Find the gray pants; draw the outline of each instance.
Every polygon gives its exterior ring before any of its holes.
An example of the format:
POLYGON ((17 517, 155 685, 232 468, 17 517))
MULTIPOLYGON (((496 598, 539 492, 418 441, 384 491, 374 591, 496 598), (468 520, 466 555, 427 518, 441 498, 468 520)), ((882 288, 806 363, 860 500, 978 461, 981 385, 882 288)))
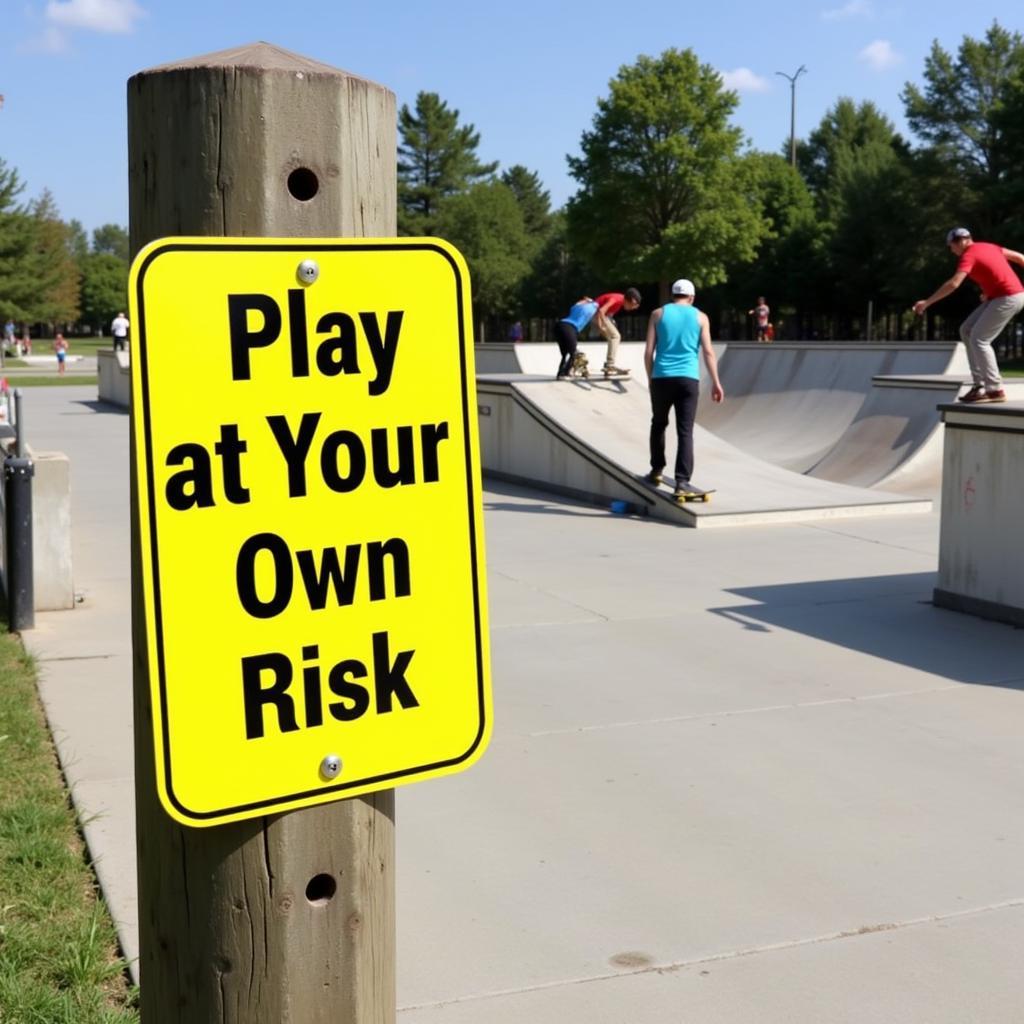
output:
POLYGON ((961 324, 960 335, 967 347, 967 354, 974 384, 990 391, 999 389, 1002 382, 992 344, 1009 321, 1024 308, 1024 291, 1015 295, 996 298, 981 303, 961 324))
POLYGON ((607 342, 606 360, 605 366, 615 366, 619 346, 622 338, 612 317, 606 317, 606 326, 603 328, 599 327, 599 331, 607 342))

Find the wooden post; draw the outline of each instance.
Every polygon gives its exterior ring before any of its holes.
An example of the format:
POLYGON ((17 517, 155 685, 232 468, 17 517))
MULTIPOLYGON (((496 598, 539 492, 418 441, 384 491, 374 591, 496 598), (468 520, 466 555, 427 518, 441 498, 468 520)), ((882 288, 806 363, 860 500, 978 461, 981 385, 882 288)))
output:
MULTIPOLYGON (((133 614, 141 1002, 143 1024, 321 1024, 392 1024, 395 1018, 394 941, 394 804, 392 791, 236 824, 195 830, 178 826, 159 806, 155 788, 149 677, 138 571, 140 563, 133 455, 133 614)), ((131 251, 161 236, 393 236, 396 232, 396 118, 394 94, 375 84, 264 43, 149 69, 128 82, 131 251)), ((186 416, 189 375, 204 372, 201 340, 181 337, 181 385, 186 416)), ((211 749, 210 772, 231 772, 211 749)))

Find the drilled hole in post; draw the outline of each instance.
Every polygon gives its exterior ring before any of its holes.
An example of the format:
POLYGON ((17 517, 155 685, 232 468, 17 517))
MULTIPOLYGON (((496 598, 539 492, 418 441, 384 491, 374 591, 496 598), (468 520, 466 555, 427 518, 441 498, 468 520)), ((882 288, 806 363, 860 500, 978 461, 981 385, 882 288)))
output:
POLYGON ((306 898, 311 905, 318 906, 326 905, 335 895, 337 888, 337 884, 333 876, 326 874, 318 874, 311 879, 307 885, 305 892, 306 898))
POLYGON ((319 182, 316 174, 308 168, 299 167, 290 173, 287 180, 287 185, 289 192, 295 199, 305 202, 312 200, 317 194, 319 187, 319 182))

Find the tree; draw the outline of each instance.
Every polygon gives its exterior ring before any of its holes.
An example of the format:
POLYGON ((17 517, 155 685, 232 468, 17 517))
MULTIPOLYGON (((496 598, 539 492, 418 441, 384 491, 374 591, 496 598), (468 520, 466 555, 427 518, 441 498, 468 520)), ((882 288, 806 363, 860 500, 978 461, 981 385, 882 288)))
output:
POLYGON ((1024 165, 1024 70, 1019 70, 1007 83, 1001 108, 994 116, 994 124, 1000 136, 1000 147, 1006 167, 1017 169, 1012 173, 1006 174, 994 189, 993 206, 1007 212, 1002 228, 1011 248, 1020 249, 1024 244, 1024 176, 1019 171, 1024 165))
POLYGON ((39 198, 30 205, 34 224, 33 243, 26 257, 26 265, 35 278, 36 286, 30 309, 31 319, 53 324, 75 321, 79 314, 79 269, 71 250, 71 234, 67 225, 62 222, 52 194, 45 189, 39 198))
POLYGON ((90 253, 82 263, 81 306, 82 320, 98 331, 106 329, 115 315, 127 307, 128 266, 126 262, 108 253, 90 253))
POLYGON ((505 316, 515 311, 519 284, 529 271, 530 265, 526 255, 529 244, 520 208, 511 189, 500 181, 474 184, 468 191, 446 199, 440 209, 438 217, 438 232, 454 244, 465 256, 470 272, 474 307, 477 321, 484 315, 505 316))
POLYGON ((92 250, 97 253, 106 253, 117 257, 125 262, 129 262, 129 238, 127 230, 122 226, 110 223, 94 228, 92 250))
POLYGON ((994 21, 981 41, 965 36, 955 58, 934 41, 925 65, 925 87, 923 92, 908 82, 902 95, 908 122, 915 134, 936 147, 967 176, 982 185, 995 185, 1010 170, 1019 175, 1019 167, 1007 167, 1002 150, 999 120, 1007 99, 1008 90, 1024 69, 1024 39, 1018 32, 1009 32, 994 21))
POLYGON ((552 214, 549 232, 532 259, 529 274, 521 281, 519 303, 522 314, 529 317, 561 317, 580 296, 597 290, 595 286, 596 274, 580 260, 568 241, 565 212, 559 211, 552 214))
POLYGON ((818 202, 819 214, 826 220, 832 219, 831 203, 836 199, 835 185, 837 165, 852 152, 875 146, 886 150, 898 149, 905 152, 906 146, 897 134, 891 121, 870 100, 857 104, 850 97, 841 97, 826 113, 818 126, 805 141, 797 144, 797 166, 818 202))
POLYGON ((17 200, 24 187, 16 171, 0 159, 0 317, 21 320, 29 319, 36 286, 27 258, 33 243, 34 222, 28 212, 17 200))
POLYGON ((89 252, 89 239, 84 227, 78 219, 72 219, 68 224, 68 245, 73 257, 77 262, 81 262, 89 252))
POLYGON ((415 113, 404 104, 399 113, 398 181, 399 229, 402 234, 434 234, 441 200, 465 190, 474 183, 493 174, 498 163, 482 164, 475 155, 480 138, 473 125, 458 125, 459 111, 450 109, 437 93, 421 92, 416 97, 415 113))
POLYGON ((525 227, 530 237, 540 246, 551 228, 552 219, 549 192, 544 190, 538 174, 517 163, 501 174, 501 181, 510 188, 521 210, 525 227))
POLYGON ((777 321, 782 311, 814 305, 824 285, 825 257, 824 230, 816 215, 814 200, 801 174, 782 156, 766 153, 752 153, 747 158, 754 174, 766 231, 753 264, 727 267, 729 283, 704 300, 734 310, 746 311, 758 295, 767 295, 777 321))
POLYGON ((660 282, 664 296, 670 281, 684 273, 702 288, 725 280, 727 265, 753 258, 765 229, 757 199, 754 168, 739 156, 742 132, 728 122, 738 102, 736 94, 724 88, 720 74, 710 65, 700 64, 693 51, 669 49, 656 59, 642 55, 634 65, 622 67, 609 86, 609 95, 599 100, 592 130, 581 136, 581 155, 568 157, 570 172, 581 187, 568 203, 569 236, 586 261, 611 279, 660 282))

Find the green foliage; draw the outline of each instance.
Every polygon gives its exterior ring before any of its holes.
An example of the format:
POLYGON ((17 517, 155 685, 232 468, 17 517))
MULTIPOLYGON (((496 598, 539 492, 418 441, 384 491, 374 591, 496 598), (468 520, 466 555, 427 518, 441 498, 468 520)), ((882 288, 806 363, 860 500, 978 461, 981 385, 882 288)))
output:
POLYGON ((36 286, 28 260, 34 241, 34 222, 28 210, 17 201, 24 187, 16 171, 0 159, 0 318, 19 320, 30 319, 36 286))
POLYGON ((512 192, 520 208, 527 233, 540 247, 551 228, 552 222, 549 191, 544 190, 538 174, 517 163, 502 173, 501 180, 512 192))
POLYGON ((749 309, 758 295, 766 295, 789 306, 814 306, 824 275, 826 255, 824 230, 816 215, 814 200, 802 176, 785 158, 774 154, 752 153, 746 159, 755 178, 759 207, 762 211, 765 233, 755 261, 752 265, 740 264, 728 267, 729 284, 716 290, 713 299, 718 303, 740 310, 749 309))
POLYGON ((36 279, 36 291, 31 307, 31 319, 51 323, 75 322, 79 314, 79 297, 80 291, 79 270, 71 250, 72 237, 69 227, 61 221, 55 202, 48 190, 44 190, 39 199, 32 204, 31 210, 34 223, 33 246, 26 259, 36 279))
POLYGON ((1009 169, 1005 164, 999 121, 1006 105, 1008 86, 1019 77, 1024 66, 1024 40, 1019 33, 1006 31, 994 21, 981 41, 965 36, 955 58, 935 41, 925 64, 925 87, 923 92, 910 82, 906 85, 902 96, 908 122, 916 135, 937 148, 954 165, 971 178, 994 184, 1009 169))
POLYGON ((413 112, 404 104, 399 113, 398 125, 401 140, 398 149, 398 217, 400 233, 408 235, 435 234, 440 206, 444 199, 464 191, 472 184, 493 174, 498 163, 481 164, 476 154, 480 138, 472 125, 459 125, 459 111, 450 109, 437 93, 419 92, 413 112))
POLYGON ((83 225, 77 219, 73 219, 68 222, 68 248, 76 262, 82 261, 89 251, 89 239, 83 225))
POLYGON ((103 253, 115 256, 127 263, 129 262, 129 239, 127 231, 124 227, 114 224, 106 224, 94 229, 93 236, 92 251, 96 253, 103 253))
POLYGON ((478 318, 485 314, 503 316, 515 312, 519 285, 530 269, 529 256, 531 244, 524 225, 523 214, 512 190, 500 181, 477 183, 466 191, 446 199, 440 207, 437 224, 438 233, 457 247, 465 257, 469 266, 474 307, 478 318))
POLYGON ((127 298, 128 266, 126 262, 108 253, 90 253, 81 263, 81 319, 95 329, 108 330, 110 322, 118 312, 126 310, 127 298))
POLYGON ((728 265, 753 259, 766 228, 758 204, 756 173, 750 163, 738 156, 743 133, 729 122, 737 102, 736 94, 723 88, 720 74, 710 65, 700 64, 693 51, 669 49, 657 58, 641 56, 635 64, 622 67, 610 84, 608 96, 599 100, 592 130, 582 134, 580 156, 569 156, 569 170, 581 187, 568 204, 569 237, 584 259, 606 277, 666 283, 683 274, 705 287, 726 279, 728 265))

